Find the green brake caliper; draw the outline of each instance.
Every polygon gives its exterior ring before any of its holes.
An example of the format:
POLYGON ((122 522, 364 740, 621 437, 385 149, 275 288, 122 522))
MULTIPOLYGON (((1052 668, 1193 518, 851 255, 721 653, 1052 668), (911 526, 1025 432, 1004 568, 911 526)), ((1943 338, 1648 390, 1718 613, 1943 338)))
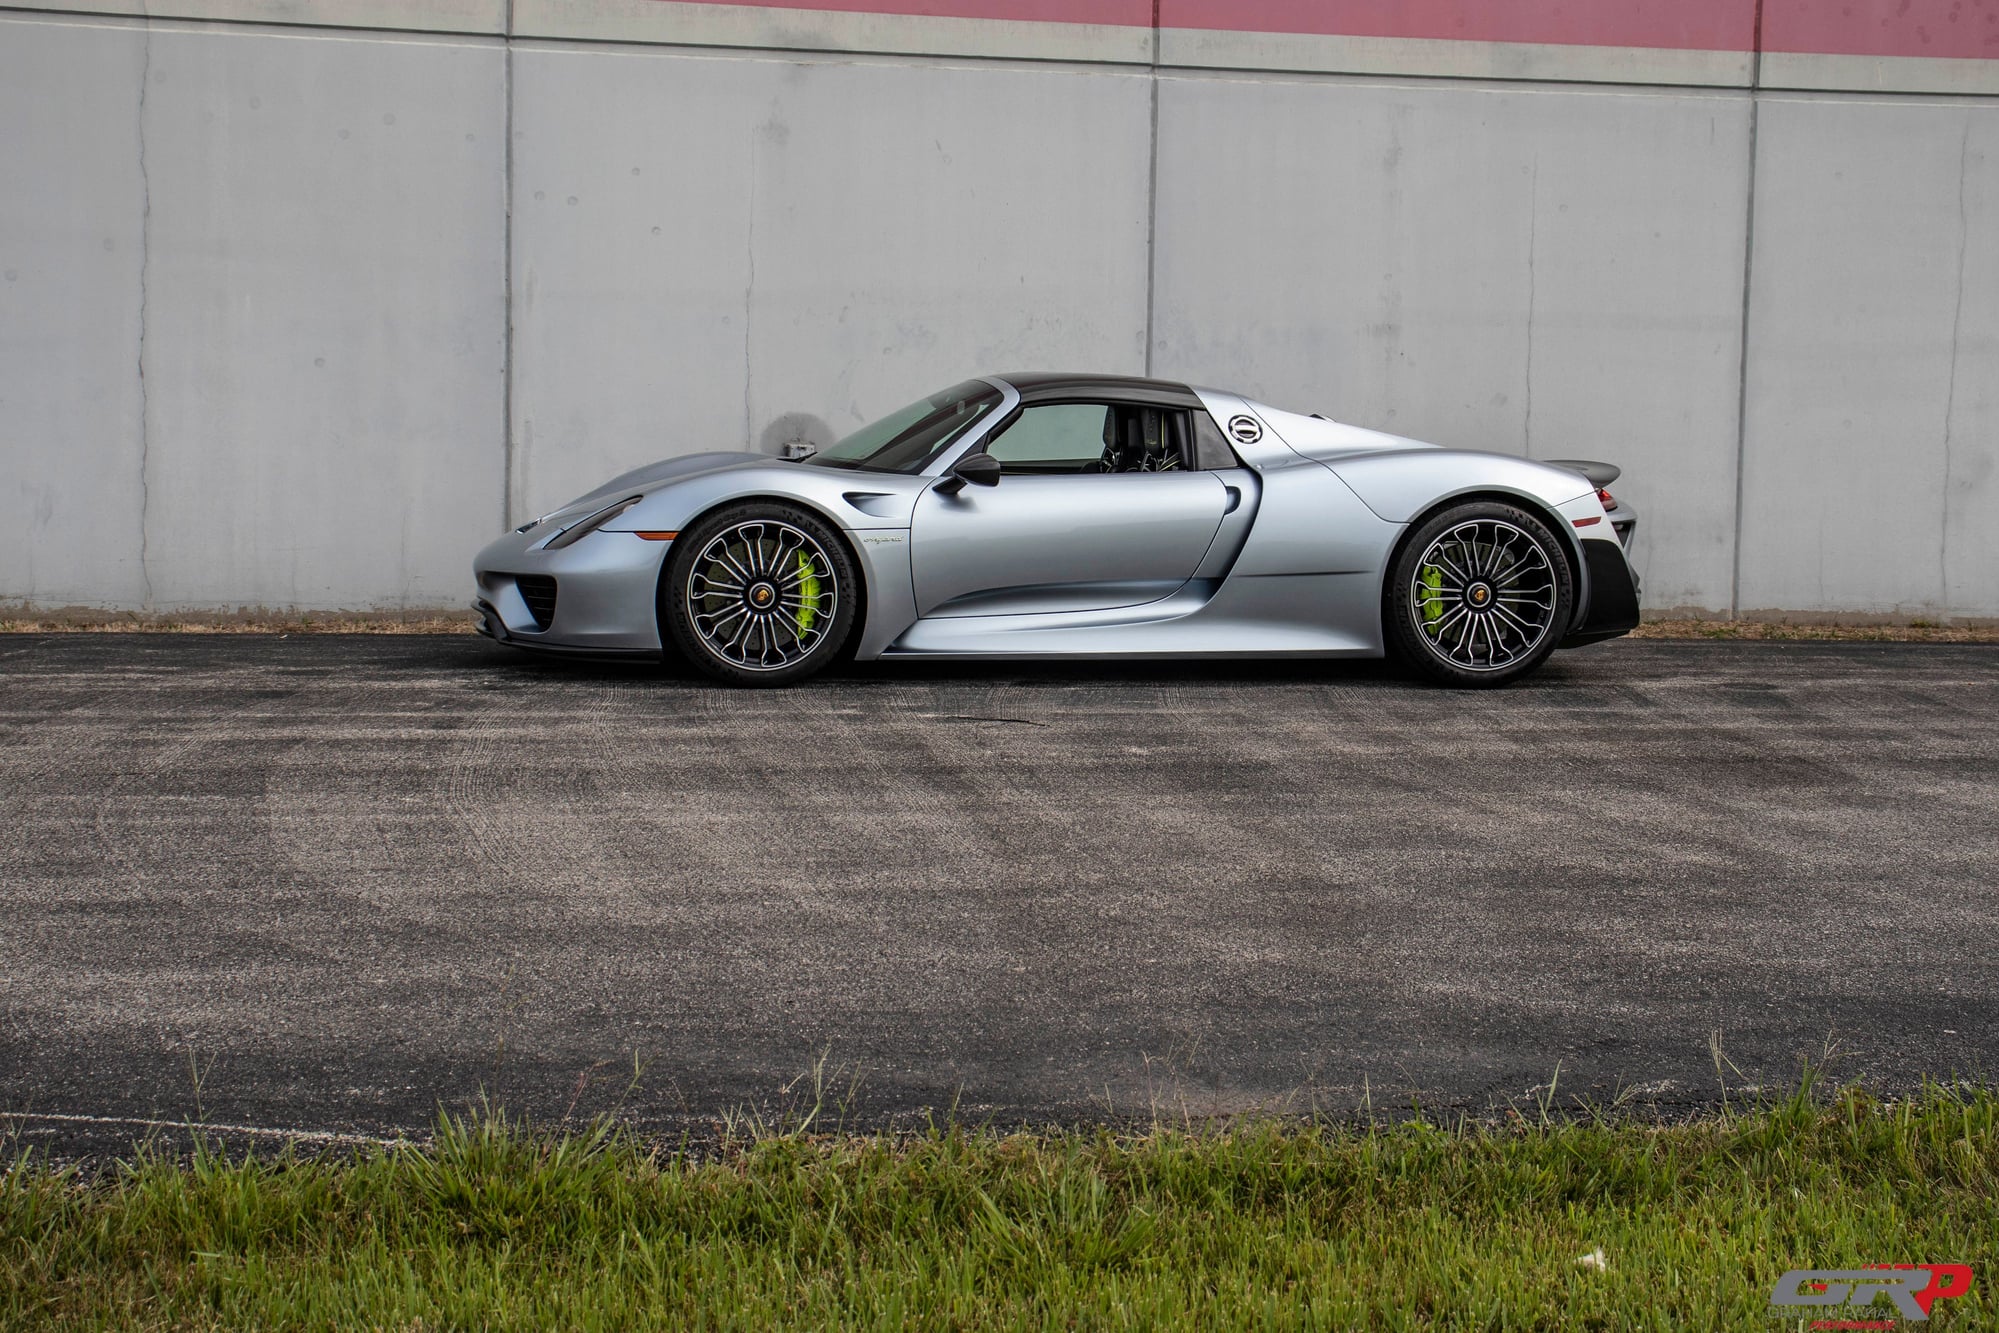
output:
POLYGON ((1424 593, 1419 599, 1426 624, 1434 626, 1441 620, 1444 612, 1444 598, 1442 592, 1442 570, 1439 566, 1427 565, 1420 570, 1419 581, 1424 593))
POLYGON ((797 553, 801 601, 795 613, 795 622, 801 635, 809 632, 816 617, 816 606, 819 595, 819 580, 815 566, 805 552, 801 551, 797 553))

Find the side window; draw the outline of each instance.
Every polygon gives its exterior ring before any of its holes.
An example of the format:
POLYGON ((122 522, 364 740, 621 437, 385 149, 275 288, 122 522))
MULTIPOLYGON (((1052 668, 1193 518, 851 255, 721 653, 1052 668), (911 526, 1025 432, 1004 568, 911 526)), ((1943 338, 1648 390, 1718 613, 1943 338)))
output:
POLYGON ((1004 465, 1005 471, 1020 473, 1074 473, 1103 471, 1102 462, 1110 435, 1110 409, 1104 404, 1057 404, 1026 408, 999 438, 987 444, 987 451, 1004 465))
POLYGON ((1241 465, 1226 437, 1206 410, 1192 412, 1195 424, 1195 442, 1198 468, 1208 470, 1236 469, 1241 465))
POLYGON ((1235 457, 1205 414, 1136 404, 1045 404, 1023 409, 1010 426, 985 446, 1010 474, 1134 473, 1237 466, 1235 457), (1212 442, 1197 435, 1197 416, 1213 434, 1212 442))

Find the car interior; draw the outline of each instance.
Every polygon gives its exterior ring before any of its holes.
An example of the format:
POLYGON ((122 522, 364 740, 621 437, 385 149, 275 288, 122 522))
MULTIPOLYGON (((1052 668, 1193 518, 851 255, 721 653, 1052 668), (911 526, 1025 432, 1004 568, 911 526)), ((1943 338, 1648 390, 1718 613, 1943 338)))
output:
POLYGON ((1023 409, 1002 434, 987 443, 986 450, 1011 474, 1071 475, 1186 470, 1195 465, 1191 424, 1187 411, 1141 405, 1093 403, 1042 404, 1023 409))

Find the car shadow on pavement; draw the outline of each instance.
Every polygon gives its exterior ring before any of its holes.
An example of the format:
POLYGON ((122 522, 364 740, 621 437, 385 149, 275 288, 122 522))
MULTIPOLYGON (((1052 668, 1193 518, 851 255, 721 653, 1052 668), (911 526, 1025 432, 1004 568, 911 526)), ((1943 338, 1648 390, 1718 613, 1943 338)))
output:
MULTIPOLYGON (((1335 684, 1348 687, 1429 690, 1434 688, 1385 659, 1271 659, 1143 660, 898 659, 837 665, 788 689, 801 690, 924 682, 1022 686, 1148 686, 1195 682, 1223 685, 1335 684)), ((635 684, 654 683, 665 689, 731 690, 677 660, 574 657, 524 652, 483 642, 478 668, 504 672, 522 681, 635 684)), ((1556 655, 1534 675, 1505 688, 1525 691, 1560 684, 1583 674, 1563 655, 1556 655)))

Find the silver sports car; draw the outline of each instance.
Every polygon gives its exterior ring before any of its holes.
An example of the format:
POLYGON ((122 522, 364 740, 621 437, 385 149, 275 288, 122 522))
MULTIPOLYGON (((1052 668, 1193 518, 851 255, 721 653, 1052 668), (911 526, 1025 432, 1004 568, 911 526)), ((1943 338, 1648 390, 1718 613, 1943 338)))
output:
POLYGON ((842 658, 1393 657, 1430 679, 1458 686, 1498 686, 1537 668, 1551 652, 1624 634, 1638 623, 1637 581, 1624 553, 1636 517, 1606 491, 1618 469, 1589 461, 1543 462, 1436 446, 1269 407, 1233 394, 1152 379, 1037 373, 976 378, 922 399, 801 460, 727 451, 676 458, 632 471, 489 544, 475 560, 480 631, 519 648, 595 654, 678 655, 717 680, 740 685, 791 684, 842 658))

